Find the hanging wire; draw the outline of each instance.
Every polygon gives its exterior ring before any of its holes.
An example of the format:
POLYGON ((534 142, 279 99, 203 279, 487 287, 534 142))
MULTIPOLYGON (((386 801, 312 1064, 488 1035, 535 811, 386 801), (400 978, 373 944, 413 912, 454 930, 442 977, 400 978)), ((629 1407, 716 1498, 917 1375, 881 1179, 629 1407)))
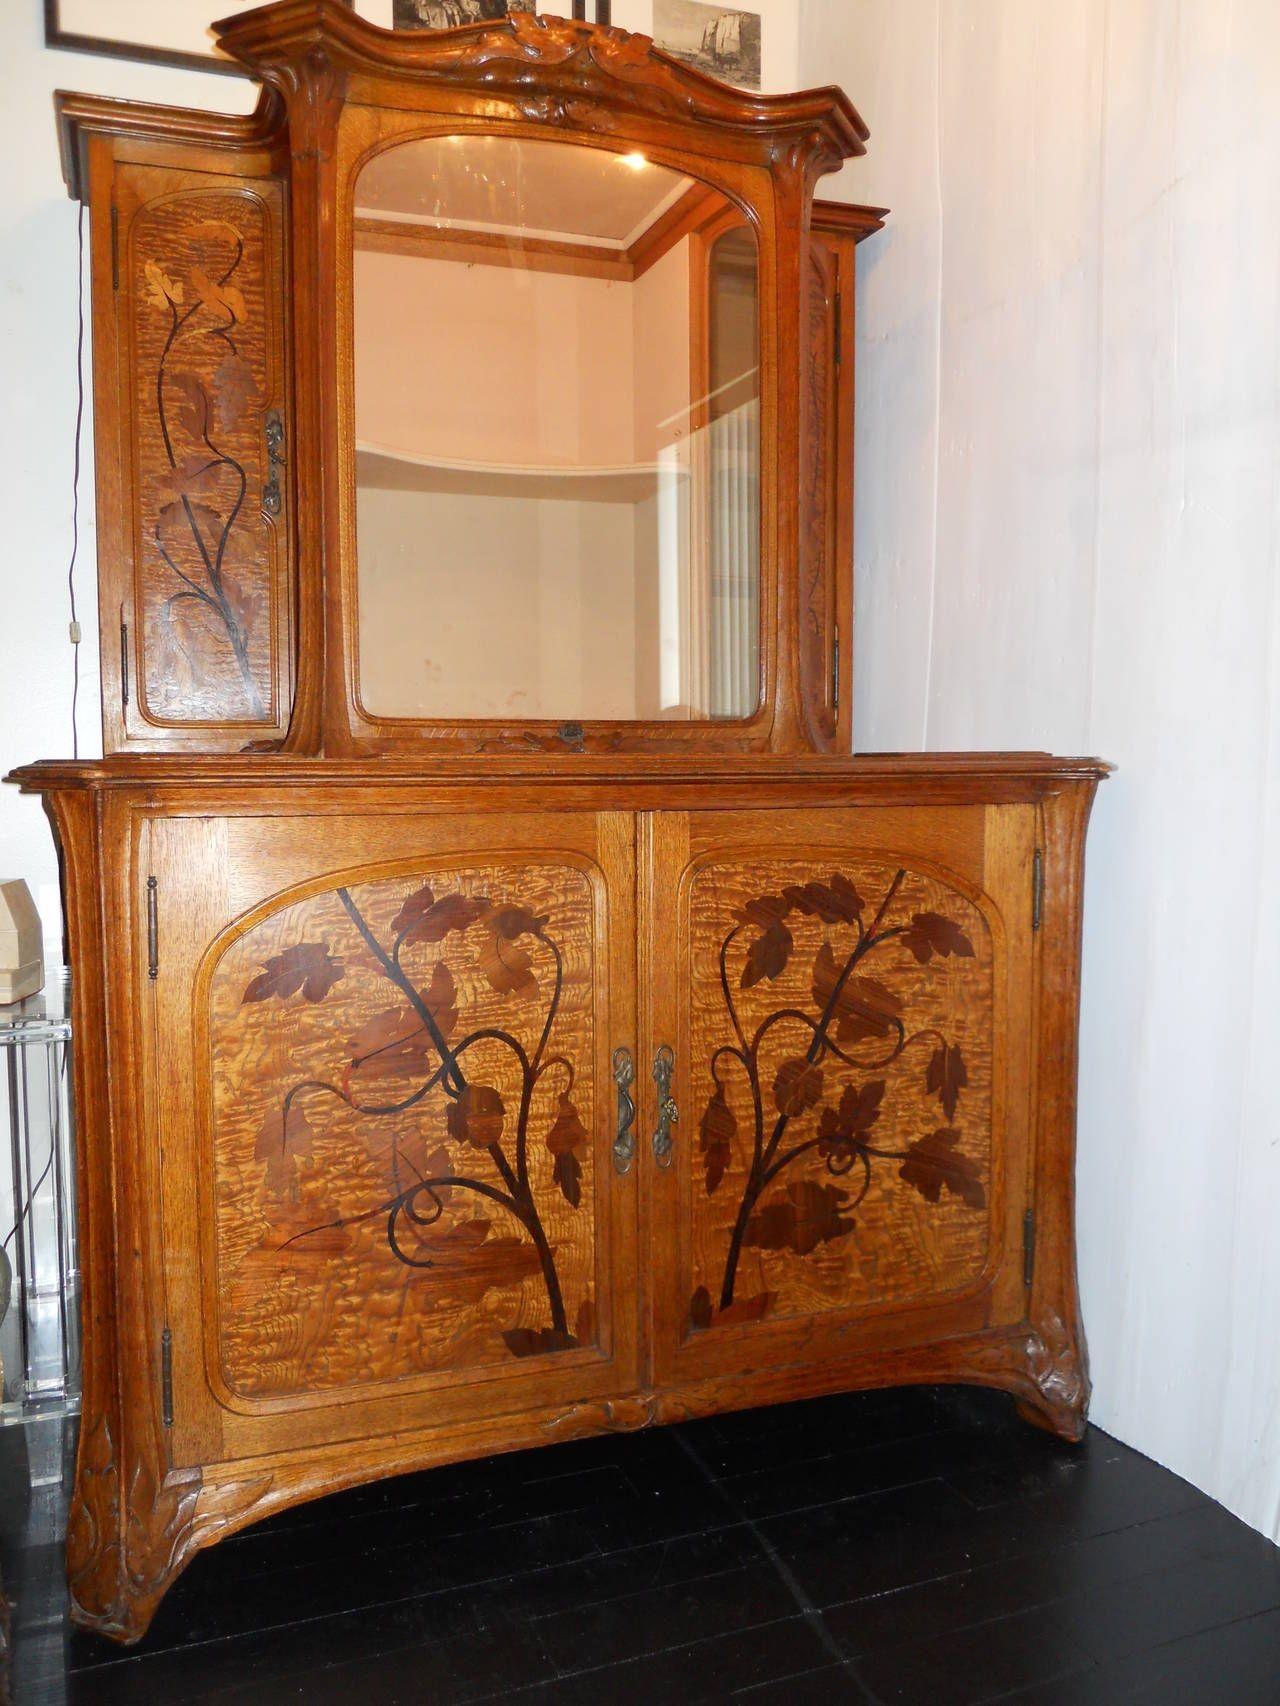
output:
POLYGON ((76 373, 77 397, 73 461, 72 546, 67 578, 70 613, 70 634, 73 652, 73 684, 71 708, 73 759, 78 759, 78 701, 80 677, 79 649, 81 636, 77 613, 75 577, 79 540, 79 498, 81 463, 81 444, 85 394, 83 364, 84 324, 84 225, 85 207, 81 201, 78 211, 77 242, 77 316, 76 373))

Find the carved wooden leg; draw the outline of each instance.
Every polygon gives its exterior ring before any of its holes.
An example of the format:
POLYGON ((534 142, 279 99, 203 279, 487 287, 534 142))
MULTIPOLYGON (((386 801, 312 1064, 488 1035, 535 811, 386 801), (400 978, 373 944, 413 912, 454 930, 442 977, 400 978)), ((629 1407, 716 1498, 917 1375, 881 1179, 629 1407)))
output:
POLYGON ((1087 1424, 1087 1412, 1091 1388, 1083 1346, 1077 1333, 1070 1332, 1057 1315, 1047 1317, 1026 1339, 1026 1371, 1032 1390, 1017 1398, 1017 1413, 1026 1421, 1074 1444, 1083 1438, 1087 1424))
POLYGON ((195 1549, 197 1508, 202 1486, 199 1470, 155 1474, 141 1456, 135 1457, 129 1474, 124 1477, 106 1416, 91 1419, 81 1444, 68 1526, 67 1561, 72 1621, 123 1644, 133 1644, 144 1635, 162 1597, 185 1566, 195 1549), (128 1485, 122 1503, 122 1480, 128 1485))

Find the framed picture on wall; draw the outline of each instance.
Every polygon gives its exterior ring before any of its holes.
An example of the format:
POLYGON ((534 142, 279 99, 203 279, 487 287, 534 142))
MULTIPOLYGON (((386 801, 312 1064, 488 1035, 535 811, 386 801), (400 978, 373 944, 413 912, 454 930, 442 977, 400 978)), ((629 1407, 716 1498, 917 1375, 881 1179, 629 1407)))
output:
POLYGON ((515 12, 533 13, 536 9, 535 0, 393 0, 393 27, 402 30, 422 29, 437 30, 501 19, 515 12))
POLYGON ((761 89, 761 18, 758 13, 690 0, 654 0, 653 38, 659 47, 698 69, 727 82, 749 89, 761 89))
MULTIPOLYGON (((537 0, 393 0, 393 22, 396 29, 440 29, 503 18, 517 12, 534 13, 538 10, 537 0)), ((571 0, 571 6, 563 0, 550 8, 561 13, 569 9, 574 18, 605 24, 611 22, 611 0, 571 0)))
MULTIPOLYGON (((244 0, 123 0, 44 0, 46 46, 50 47, 243 76, 241 68, 217 50, 210 31, 210 21, 253 8, 244 0)), ((356 0, 352 8, 372 22, 389 28, 392 23, 392 0, 356 0)))

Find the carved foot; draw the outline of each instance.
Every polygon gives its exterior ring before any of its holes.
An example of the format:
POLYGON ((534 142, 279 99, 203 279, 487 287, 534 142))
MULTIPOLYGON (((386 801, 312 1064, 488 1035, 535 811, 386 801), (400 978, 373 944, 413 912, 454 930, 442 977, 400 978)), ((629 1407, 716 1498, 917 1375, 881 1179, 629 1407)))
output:
POLYGON ((1015 1401, 1017 1414, 1031 1425, 1051 1433, 1069 1443, 1077 1443, 1083 1438, 1087 1428, 1087 1416, 1084 1407, 1071 1408, 1040 1401, 1033 1402, 1019 1399, 1015 1401))
POLYGON ((1029 1378, 1031 1391, 1024 1385, 1017 1397, 1016 1411, 1024 1420, 1069 1442, 1076 1443, 1085 1435, 1091 1388, 1081 1342, 1056 1315, 1049 1316, 1026 1336, 1025 1347, 1026 1360, 1023 1372, 1029 1378))
POLYGON ((141 1455, 133 1458, 128 1474, 123 1476, 107 1419, 99 1416, 82 1438, 68 1525, 67 1566, 72 1622, 122 1644, 131 1645, 143 1637, 161 1600, 198 1549, 248 1521, 273 1482, 270 1474, 206 1487, 198 1469, 155 1471, 141 1455))

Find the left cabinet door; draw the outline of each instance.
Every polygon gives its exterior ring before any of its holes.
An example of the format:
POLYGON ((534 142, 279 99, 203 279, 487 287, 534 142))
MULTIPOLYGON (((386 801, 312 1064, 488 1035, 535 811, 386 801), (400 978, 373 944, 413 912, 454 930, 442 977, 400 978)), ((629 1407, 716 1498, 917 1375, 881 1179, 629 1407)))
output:
POLYGON ((141 880, 154 875, 148 1083, 172 1375, 173 1462, 198 1466, 288 1452, 293 1465, 274 1472, 316 1489, 441 1459, 554 1437, 636 1384, 635 1177, 616 1165, 615 1050, 634 1047, 633 823, 628 813, 464 814, 386 810, 360 814, 167 817, 149 823, 141 880))
POLYGON ((105 749, 218 751, 283 737, 289 721, 292 676, 291 549, 284 189, 278 180, 113 161, 94 184, 94 327, 100 611, 105 749))

